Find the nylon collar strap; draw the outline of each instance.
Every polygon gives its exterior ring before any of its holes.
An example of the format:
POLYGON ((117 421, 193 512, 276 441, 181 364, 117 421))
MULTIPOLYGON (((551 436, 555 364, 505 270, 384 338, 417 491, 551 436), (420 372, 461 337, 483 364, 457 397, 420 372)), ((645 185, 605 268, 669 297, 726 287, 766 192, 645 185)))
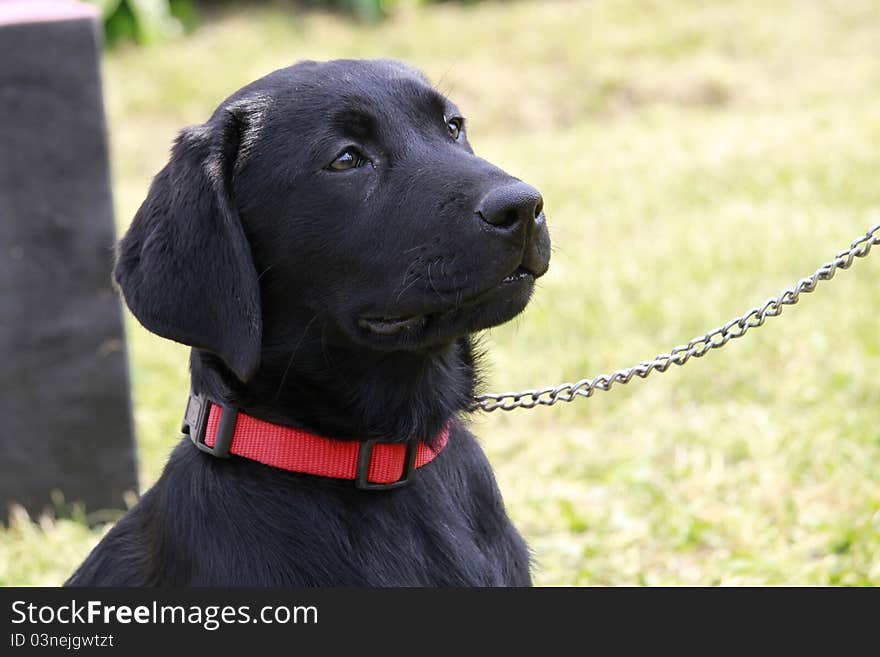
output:
POLYGON ((374 440, 360 441, 346 441, 329 438, 298 429, 270 423, 213 402, 202 395, 190 394, 182 429, 199 449, 216 457, 225 458, 235 455, 285 470, 331 478, 353 480, 358 488, 368 490, 385 490, 406 485, 415 470, 431 462, 442 452, 448 442, 449 424, 429 444, 422 441, 410 443, 385 443, 374 440))

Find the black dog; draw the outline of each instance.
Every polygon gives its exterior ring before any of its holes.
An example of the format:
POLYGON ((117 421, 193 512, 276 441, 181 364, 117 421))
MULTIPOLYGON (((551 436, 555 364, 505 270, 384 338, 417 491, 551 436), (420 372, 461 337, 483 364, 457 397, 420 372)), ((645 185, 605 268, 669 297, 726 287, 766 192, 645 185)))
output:
MULTIPOLYGON (((207 123, 183 130, 120 246, 114 275, 134 315, 152 332, 191 346, 192 396, 186 428, 191 435, 174 450, 160 479, 100 543, 67 583, 72 585, 483 586, 530 584, 528 548, 508 519, 488 461, 460 418, 472 400, 477 372, 471 334, 508 320, 523 310, 549 261, 550 243, 539 192, 472 154, 459 110, 412 69, 395 61, 306 62, 275 72, 247 86, 222 103, 207 123), (359 449, 354 475, 320 476, 236 455, 237 432, 249 421, 268 428, 293 427, 325 437, 322 446, 359 449), (399 455, 397 473, 376 481, 372 460, 380 452, 399 455)), ((298 433, 278 447, 297 451, 298 433)))

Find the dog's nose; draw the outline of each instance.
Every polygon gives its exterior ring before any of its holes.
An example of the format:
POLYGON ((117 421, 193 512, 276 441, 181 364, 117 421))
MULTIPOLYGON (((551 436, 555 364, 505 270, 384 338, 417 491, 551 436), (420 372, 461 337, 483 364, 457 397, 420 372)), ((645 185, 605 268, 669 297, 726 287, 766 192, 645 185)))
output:
POLYGON ((477 208, 476 213, 482 220, 495 227, 502 230, 511 230, 520 225, 528 225, 534 222, 543 210, 543 198, 539 191, 533 187, 523 182, 518 182, 492 190, 484 197, 477 208))

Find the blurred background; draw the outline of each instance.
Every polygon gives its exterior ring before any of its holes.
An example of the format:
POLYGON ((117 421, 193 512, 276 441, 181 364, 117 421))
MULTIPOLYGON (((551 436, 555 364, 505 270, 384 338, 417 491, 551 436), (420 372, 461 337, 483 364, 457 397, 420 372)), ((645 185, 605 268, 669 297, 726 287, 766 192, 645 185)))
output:
MULTIPOLYGON (((753 307, 814 270, 880 218, 880 4, 873 0, 649 0, 430 2, 399 0, 338 0, 334 2, 197 2, 190 0, 101 0, 107 40, 103 62, 117 228, 123 232, 163 163, 178 128, 205 120, 220 101, 243 84, 303 58, 395 57, 416 65, 464 110, 475 151, 542 190, 555 249, 550 271, 524 315, 485 335, 487 391, 530 388, 595 376, 651 358, 753 307)), ((493 463, 510 514, 534 550, 536 583, 544 585, 879 585, 880 574, 880 258, 873 257, 830 282, 765 327, 702 360, 570 405, 474 416, 473 425, 493 463)), ((32 518, 19 509, 0 533, 0 584, 61 584, 118 516, 64 499, 61 491, 54 512, 32 518)), ((149 334, 126 315, 142 491, 155 482, 177 438, 188 387, 187 349, 149 334)))

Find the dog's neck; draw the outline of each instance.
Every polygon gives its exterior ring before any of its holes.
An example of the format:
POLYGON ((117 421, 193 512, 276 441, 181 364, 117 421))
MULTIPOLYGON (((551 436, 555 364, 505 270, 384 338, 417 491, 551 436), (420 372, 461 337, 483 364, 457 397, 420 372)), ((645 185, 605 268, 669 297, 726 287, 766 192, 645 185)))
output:
POLYGON ((192 390, 266 421, 301 428, 338 439, 376 439, 396 442, 427 439, 437 434, 452 416, 467 409, 473 397, 477 376, 474 349, 469 336, 445 347, 423 352, 406 351, 382 352, 348 342, 330 329, 313 324, 287 330, 287 335, 264 340, 263 361, 257 375, 246 383, 238 380, 217 356, 197 349, 191 351, 192 390))

